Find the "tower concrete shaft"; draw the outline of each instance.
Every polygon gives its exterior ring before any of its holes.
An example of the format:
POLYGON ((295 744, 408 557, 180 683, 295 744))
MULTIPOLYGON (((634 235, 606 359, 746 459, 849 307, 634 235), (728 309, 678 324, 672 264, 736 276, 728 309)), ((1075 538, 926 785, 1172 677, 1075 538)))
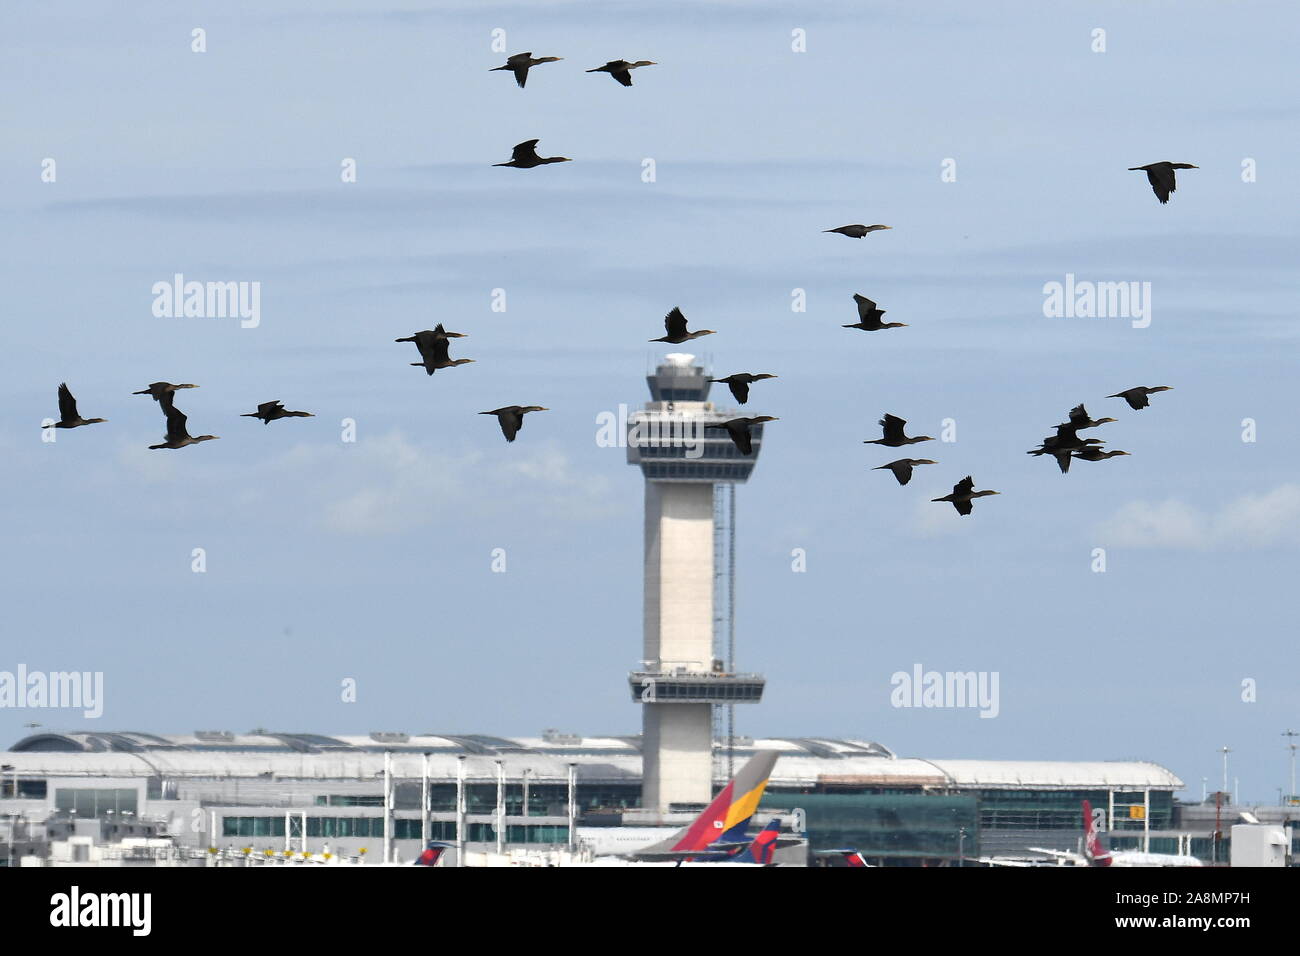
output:
POLYGON ((712 706, 760 700, 764 682, 760 675, 730 673, 714 652, 714 485, 747 480, 761 446, 761 425, 752 429, 753 455, 742 456, 723 429, 704 430, 703 424, 740 417, 740 412, 724 412, 706 401, 710 383, 689 355, 669 355, 648 380, 653 400, 629 422, 628 461, 641 467, 645 481, 644 602, 642 665, 629 676, 633 695, 643 706, 643 807, 667 812, 675 805, 704 805, 712 798, 713 758, 712 706))

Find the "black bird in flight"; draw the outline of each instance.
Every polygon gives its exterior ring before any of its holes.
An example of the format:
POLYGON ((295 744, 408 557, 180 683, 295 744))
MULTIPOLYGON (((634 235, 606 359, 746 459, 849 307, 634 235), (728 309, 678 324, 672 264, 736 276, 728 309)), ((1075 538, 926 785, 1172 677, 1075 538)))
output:
POLYGON ((1172 387, 1165 386, 1151 387, 1140 387, 1131 388, 1107 397, 1123 398, 1133 410, 1140 410, 1148 406, 1149 402, 1148 396, 1158 392, 1172 390, 1172 387))
POLYGON ((885 314, 885 310, 878 309, 875 302, 855 293, 853 297, 857 305, 859 317, 859 323, 842 325, 841 327, 859 329, 866 331, 874 331, 891 328, 906 327, 905 323, 892 322, 883 324, 879 319, 885 314))
POLYGON ((687 332, 687 319, 678 307, 674 307, 665 317, 664 322, 667 335, 648 341, 655 342, 664 342, 674 344, 679 344, 709 334, 717 334, 712 330, 701 330, 694 332, 687 332))
POLYGON ((467 337, 465 334, 446 331, 440 322, 434 330, 424 330, 407 337, 395 339, 396 342, 413 342, 417 347, 423 361, 411 365, 425 368, 428 375, 433 375, 435 370, 472 362, 473 359, 449 360, 449 338, 467 337))
POLYGON ((467 337, 466 334, 446 331, 441 322, 432 330, 423 330, 412 334, 411 336, 395 339, 396 342, 409 342, 416 343, 417 347, 422 338, 427 341, 431 341, 439 338, 454 338, 467 337))
POLYGON ((206 435, 191 437, 187 430, 187 416, 172 404, 165 409, 167 428, 162 444, 149 446, 150 450, 161 449, 176 449, 210 440, 215 440, 220 436, 206 435))
POLYGON ((965 516, 970 514, 973 508, 972 501, 976 498, 1000 494, 999 492, 989 490, 973 491, 974 483, 972 477, 967 476, 955 485, 952 494, 931 500, 933 502, 951 502, 960 515, 965 516))
POLYGON ((296 411, 286 410, 279 400, 258 404, 256 412, 243 414, 239 417, 253 417, 262 420, 264 424, 268 424, 272 421, 290 417, 315 417, 313 413, 302 411, 296 411))
POLYGON ((484 415, 492 415, 496 416, 503 434, 508 442, 513 442, 518 432, 523 426, 523 418, 526 413, 549 410, 540 406, 522 406, 512 405, 489 411, 478 413, 484 415))
POLYGON ((937 464, 937 461, 921 459, 909 459, 905 458, 894 461, 870 470, 890 470, 900 485, 906 485, 912 478, 914 466, 932 464, 937 464))
POLYGON ((1108 417, 1094 420, 1090 418, 1084 405, 1080 404, 1074 407, 1069 413, 1069 425, 1077 431, 1084 429, 1096 427, 1102 424, 1115 422, 1118 420, 1108 417))
POLYGON ((889 447, 898 447, 935 439, 929 436, 907 437, 904 433, 905 420, 887 413, 878 423, 883 427, 883 435, 882 439, 864 441, 864 443, 879 444, 889 447))
POLYGON ((756 381, 776 378, 776 375, 767 373, 756 374, 744 373, 735 373, 724 378, 710 379, 710 382, 727 384, 731 393, 741 406, 746 404, 749 394, 749 386, 756 381))
POLYGON ((534 139, 518 144, 512 149, 512 161, 493 165, 500 167, 509 167, 526 169, 548 164, 567 162, 572 160, 565 157, 540 157, 535 149, 539 139, 534 139))
POLYGON ((52 425, 56 428, 67 429, 90 424, 106 422, 108 420, 101 418, 86 419, 81 417, 78 411, 76 401, 65 383, 61 383, 58 389, 58 402, 60 413, 60 419, 52 425))
POLYGON ((854 224, 842 226, 834 229, 823 230, 824 233, 836 233, 852 238, 859 239, 863 238, 868 234, 875 231, 885 230, 889 230, 893 228, 892 226, 877 224, 872 225, 854 224))
POLYGON ((1080 439, 1077 434, 1078 425, 1070 424, 1058 424, 1055 435, 1044 439, 1038 448, 1028 451, 1027 454, 1036 456, 1051 455, 1055 458, 1063 474, 1068 472, 1070 463, 1069 456, 1072 451, 1106 443, 1101 439, 1080 439))
POLYGON ((1161 204, 1166 204, 1169 200, 1171 194, 1176 191, 1176 179, 1174 169, 1196 169, 1200 167, 1185 163, 1173 163, 1167 161, 1129 168, 1129 171, 1145 171, 1149 182, 1156 196, 1161 204))
POLYGON ((703 427, 725 429, 729 434, 731 439, 742 454, 747 456, 752 454, 752 447, 751 426, 780 419, 770 416, 759 416, 748 418, 738 418, 719 423, 708 423, 703 427))
POLYGON ((200 386, 192 384, 173 384, 165 382, 156 382, 150 384, 146 389, 131 393, 137 395, 149 395, 156 401, 160 403, 164 411, 173 404, 175 391, 179 389, 195 388, 200 386))
POLYGON ((1072 453, 1074 458, 1091 462, 1099 461, 1118 456, 1126 456, 1131 453, 1122 450, 1104 451, 1094 445, 1076 450, 1072 453))
POLYGON ((630 72, 633 69, 657 64, 653 61, 641 61, 631 62, 619 59, 608 62, 602 66, 585 72, 604 72, 608 73, 623 86, 630 87, 632 83, 630 72))
POLYGON ((562 57, 551 57, 533 58, 531 52, 520 53, 509 56, 505 65, 489 70, 493 71, 512 71, 520 88, 525 88, 529 69, 534 66, 549 62, 556 62, 562 60, 562 57))

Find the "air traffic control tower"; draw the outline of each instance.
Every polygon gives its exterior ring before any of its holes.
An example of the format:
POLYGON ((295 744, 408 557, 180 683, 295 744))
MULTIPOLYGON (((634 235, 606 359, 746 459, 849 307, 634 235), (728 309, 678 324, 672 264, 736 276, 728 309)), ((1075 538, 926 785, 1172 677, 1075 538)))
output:
MULTIPOLYGON (((705 423, 726 421, 746 413, 720 410, 707 400, 711 383, 690 354, 669 354, 647 379, 652 400, 628 418, 628 463, 639 465, 645 478, 644 592, 644 642, 641 668, 628 675, 633 700, 643 704, 643 807, 663 813, 680 804, 707 804, 712 798, 715 709, 760 700, 765 682, 761 675, 735 673, 731 619, 732 588, 721 588, 727 611, 725 618, 715 615, 716 554, 732 573, 732 552, 721 546, 725 533, 734 543, 734 485, 748 480, 761 449, 762 424, 752 429, 753 455, 742 455, 724 429, 703 429, 705 423), (718 485, 730 492, 731 516, 714 502, 718 485)), ((730 719, 726 736, 735 733, 730 719)))

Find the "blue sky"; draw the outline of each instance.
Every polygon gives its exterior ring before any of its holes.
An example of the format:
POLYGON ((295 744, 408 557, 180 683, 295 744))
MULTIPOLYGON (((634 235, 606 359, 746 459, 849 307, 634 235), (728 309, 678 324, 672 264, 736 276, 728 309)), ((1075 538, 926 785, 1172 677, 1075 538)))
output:
MULTIPOLYGON (((1228 744, 1244 799, 1273 801, 1287 774, 1282 730, 1300 723, 1291 592, 1300 534, 1294 380, 1297 108, 1290 90, 1296 10, 1286 3, 822 4, 733 3, 331 3, 51 5, 10 10, 0 46, 0 79, 10 93, 0 163, 6 301, 0 583, 7 610, 0 668, 105 671, 104 729, 535 732, 636 733, 641 718, 625 687, 640 646, 642 480, 620 450, 596 446, 596 415, 642 401, 662 315, 674 305, 717 334, 699 345, 712 370, 778 372, 754 391, 753 414, 775 414, 754 479, 739 491, 739 663, 769 675, 767 701, 739 715, 743 733, 868 737, 915 756, 1155 760, 1178 772, 1195 798, 1228 744), (929 669, 999 671, 1002 713, 891 708, 889 676, 919 662, 929 669), (150 286, 174 275, 262 283, 262 324, 152 316, 150 286), (1152 282, 1153 320, 1044 318, 1042 286, 1070 272, 1084 280, 1152 282), (1120 420, 1097 433, 1133 456, 1071 470, 1024 455, 1077 402, 1120 420), (939 461, 901 489, 872 467, 894 457, 862 443, 886 410, 933 436, 952 417, 959 440, 919 449, 939 461), (157 379, 202 383, 181 399, 193 430, 222 436, 198 448, 154 453, 162 417, 136 390, 157 379), (454 352, 478 363, 425 378, 393 339, 441 321, 469 335, 454 352), (101 425, 39 439, 63 380, 101 425), (1166 207, 1128 167, 1164 159, 1195 163, 1166 207), (966 519, 930 502, 965 474, 1001 492, 966 519), (562 56, 517 89, 490 44, 499 27, 509 51, 562 56), (477 411, 512 403, 546 405, 511 446, 477 411), (858 291, 910 328, 870 335, 845 330, 858 291), (575 162, 528 171, 491 168, 532 137, 575 162), (658 60, 627 88, 586 70, 615 57, 658 60), (273 397, 319 417, 263 425, 236 416, 273 397), (1137 384, 1176 386, 1138 414, 1105 395, 1137 384), (894 225, 859 242, 820 232, 851 221, 894 225), (358 680, 358 701, 340 702, 340 681, 358 680), (207 30, 207 53, 190 52, 192 28, 207 30), (358 182, 340 182, 342 159, 357 160, 358 182), (358 442, 340 442, 342 419, 357 421, 358 442), (794 288, 807 290, 808 312, 790 312, 794 288), (508 572, 491 572, 492 549, 506 549, 508 572), (207 550, 207 573, 190 572, 195 547, 207 550), (791 572, 792 549, 806 549, 808 571, 791 572), (1241 442, 1242 419, 1257 421, 1258 441, 1241 442), (791 52, 792 30, 807 31, 807 53, 791 52), (1107 572, 1089 569, 1096 547, 1107 549, 1107 572), (40 181, 44 158, 57 161, 57 182, 40 181), (1244 679, 1258 681, 1257 702, 1240 700, 1244 679), (1106 29, 1106 53, 1091 52, 1093 29, 1106 29)), ((26 721, 77 729, 76 712, 0 710, 0 739, 17 740, 26 721)))

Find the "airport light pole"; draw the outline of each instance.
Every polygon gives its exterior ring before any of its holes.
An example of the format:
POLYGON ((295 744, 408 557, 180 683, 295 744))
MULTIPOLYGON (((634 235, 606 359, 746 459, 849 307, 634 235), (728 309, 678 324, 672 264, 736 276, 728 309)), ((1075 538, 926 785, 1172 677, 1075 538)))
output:
POLYGON ((506 812, 505 807, 505 781, 503 760, 497 759, 496 764, 497 786, 497 805, 496 809, 497 827, 497 854, 504 857, 506 840, 505 825, 506 812))
POLYGON ((383 771, 384 813, 383 862, 389 864, 392 860, 392 813, 391 792, 392 754, 391 750, 385 750, 383 771))
POLYGON ((456 820, 457 866, 463 868, 466 843, 466 836, 465 831, 466 821, 465 768, 466 754, 458 755, 457 772, 456 805, 456 820))
POLYGON ((421 854, 430 840, 430 782, 429 778, 430 764, 430 752, 422 752, 421 810, 421 854))
POLYGON ((1290 789, 1288 795, 1288 803, 1295 799, 1296 795, 1296 755, 1297 745, 1294 740, 1300 733, 1289 729, 1282 734, 1289 739, 1288 747, 1290 751, 1290 789))
POLYGON ((1223 775, 1221 793, 1228 794, 1228 755, 1231 751, 1230 747, 1225 746, 1219 749, 1223 755, 1223 775))
POLYGON ((576 792, 576 763, 568 763, 568 847, 571 853, 576 847, 576 823, 577 815, 576 792))

